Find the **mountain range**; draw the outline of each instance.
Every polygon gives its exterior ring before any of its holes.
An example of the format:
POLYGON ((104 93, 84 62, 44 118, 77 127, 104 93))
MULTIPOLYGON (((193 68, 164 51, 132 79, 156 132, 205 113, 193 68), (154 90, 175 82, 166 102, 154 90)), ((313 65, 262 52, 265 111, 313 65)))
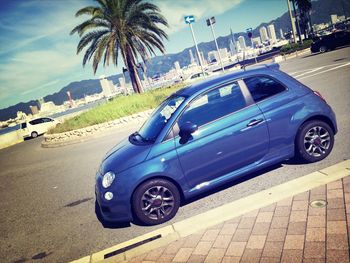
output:
MULTIPOLYGON (((44 101, 51 101, 58 105, 60 105, 67 100, 67 92, 69 90, 73 99, 79 99, 92 94, 101 92, 102 90, 100 83, 98 79, 90 79, 70 83, 57 92, 43 97, 44 101)), ((319 0, 317 1, 312 1, 312 6, 311 21, 316 24, 320 23, 329 22, 331 14, 350 16, 350 1, 340 0, 319 0)), ((190 62, 189 50, 191 49, 194 55, 196 49, 192 46, 178 53, 172 54, 166 54, 161 56, 157 56, 151 59, 147 64, 147 72, 148 76, 152 76, 157 73, 163 73, 167 72, 174 67, 174 62, 179 61, 181 67, 188 65, 190 62)), ((279 37, 280 28, 283 32, 287 32, 291 30, 289 14, 286 12, 279 17, 271 21, 262 23, 252 30, 253 37, 259 36, 259 28, 270 24, 274 24, 276 35, 279 37)), ((18 110, 26 113, 26 114, 30 113, 29 105, 37 105, 37 101, 32 100, 28 102, 22 102, 4 109, 0 109, 0 122, 11 118, 15 118, 18 110)), ((203 42, 198 44, 198 48, 204 54, 205 58, 211 50, 215 50, 214 40, 209 42, 203 42)), ((227 35, 217 38, 218 46, 221 48, 225 48, 229 49, 229 44, 232 39, 231 33, 227 35)), ((246 32, 239 32, 234 34, 236 39, 240 36, 244 36, 247 43, 251 43, 247 36, 246 32)), ((113 83, 117 83, 122 74, 119 74, 108 77, 108 79, 113 81, 113 83)))

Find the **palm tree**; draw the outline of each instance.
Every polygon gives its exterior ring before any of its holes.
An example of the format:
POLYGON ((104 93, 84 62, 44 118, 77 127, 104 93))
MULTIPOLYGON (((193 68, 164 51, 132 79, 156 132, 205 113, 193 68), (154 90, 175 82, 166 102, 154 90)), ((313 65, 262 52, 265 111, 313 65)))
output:
POLYGON ((301 36, 301 31, 299 21, 298 15, 299 16, 296 10, 295 4, 297 0, 287 0, 292 2, 293 9, 295 20, 297 27, 297 32, 299 40, 299 41, 302 45, 303 42, 301 36))
POLYGON ((139 57, 145 62, 151 55, 155 55, 156 49, 163 53, 165 49, 162 41, 168 38, 164 30, 158 26, 163 26, 168 27, 167 21, 160 13, 160 9, 154 4, 141 0, 95 0, 99 6, 89 6, 81 9, 76 13, 76 17, 87 14, 90 18, 77 26, 69 34, 79 33, 80 39, 77 48, 77 54, 87 47, 83 60, 83 67, 93 56, 93 70, 95 74, 102 57, 104 66, 109 66, 110 61, 116 66, 118 62, 118 56, 121 55, 124 63, 129 73, 133 88, 135 92, 140 93, 143 91, 137 71, 137 61, 139 57))
MULTIPOLYGON (((310 12, 312 5, 311 0, 295 0, 298 7, 301 19, 304 32, 305 37, 306 39, 306 32, 308 28, 307 24, 310 22, 310 12)), ((312 26, 311 27, 312 29, 312 26)))

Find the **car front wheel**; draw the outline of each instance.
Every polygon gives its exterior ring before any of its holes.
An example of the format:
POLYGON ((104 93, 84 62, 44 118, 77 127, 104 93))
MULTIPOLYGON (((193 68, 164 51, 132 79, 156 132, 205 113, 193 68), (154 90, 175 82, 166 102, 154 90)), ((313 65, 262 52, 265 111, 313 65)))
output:
POLYGON ((132 202, 134 214, 138 220, 143 224, 148 225, 154 225, 163 223, 169 220, 174 217, 180 205, 180 196, 179 192, 177 188, 174 184, 169 181, 162 179, 152 179, 141 184, 136 190, 133 195, 132 202))
POLYGON ((297 136, 296 145, 297 154, 303 161, 308 162, 316 162, 321 160, 325 158, 329 155, 332 150, 334 143, 334 133, 330 126, 326 123, 321 121, 310 121, 303 124, 300 128, 297 136))

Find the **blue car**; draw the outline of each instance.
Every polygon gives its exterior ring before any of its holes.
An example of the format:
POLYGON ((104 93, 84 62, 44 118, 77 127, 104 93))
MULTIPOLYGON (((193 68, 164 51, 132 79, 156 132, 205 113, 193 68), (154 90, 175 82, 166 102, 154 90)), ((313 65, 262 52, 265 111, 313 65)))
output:
POLYGON ((146 225, 160 224, 174 217, 182 201, 240 177, 295 156, 305 162, 317 162, 327 157, 333 148, 334 136, 337 132, 336 118, 334 112, 318 92, 312 90, 280 70, 278 64, 270 64, 239 71, 204 81, 178 91, 161 103, 141 128, 113 148, 104 158, 97 173, 95 190, 97 207, 106 222, 134 221, 146 225))

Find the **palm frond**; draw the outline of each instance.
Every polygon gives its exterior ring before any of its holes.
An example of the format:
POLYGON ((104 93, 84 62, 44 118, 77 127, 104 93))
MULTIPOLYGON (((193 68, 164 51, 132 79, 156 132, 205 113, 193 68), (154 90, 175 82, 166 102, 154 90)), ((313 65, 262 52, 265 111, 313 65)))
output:
MULTIPOLYGON (((77 46, 77 54, 86 48, 83 60, 83 66, 93 58, 92 65, 95 74, 102 59, 104 66, 108 66, 111 60, 114 65, 118 65, 118 58, 120 53, 125 65, 130 70, 130 74, 138 74, 135 68, 136 62, 140 57, 145 62, 151 55, 155 55, 157 50, 164 53, 165 51, 163 40, 169 38, 162 27, 168 27, 167 21, 160 11, 159 7, 148 0, 95 0, 98 6, 88 6, 77 11, 76 16, 87 15, 91 18, 74 27, 70 34, 78 33, 80 40, 77 46)), ((142 90, 138 85, 134 75, 132 79, 134 89, 136 92, 142 90)))

